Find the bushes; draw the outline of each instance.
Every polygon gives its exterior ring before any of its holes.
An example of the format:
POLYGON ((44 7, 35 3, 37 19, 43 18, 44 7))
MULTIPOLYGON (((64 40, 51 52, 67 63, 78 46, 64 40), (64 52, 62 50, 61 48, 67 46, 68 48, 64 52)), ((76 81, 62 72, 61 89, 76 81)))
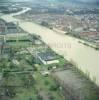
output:
POLYGON ((46 79, 45 84, 45 85, 49 85, 49 83, 46 79))
POLYGON ((38 100, 43 100, 42 96, 41 96, 38 94, 37 96, 38 100))
POLYGON ((59 89, 59 85, 55 84, 57 85, 51 85, 49 89, 52 91, 57 91, 59 89))
POLYGON ((15 97, 16 93, 14 88, 12 87, 7 87, 7 89, 5 89, 5 96, 8 96, 12 98, 15 97))
POLYGON ((54 96, 50 96, 49 99, 50 100, 55 100, 55 97, 54 96))

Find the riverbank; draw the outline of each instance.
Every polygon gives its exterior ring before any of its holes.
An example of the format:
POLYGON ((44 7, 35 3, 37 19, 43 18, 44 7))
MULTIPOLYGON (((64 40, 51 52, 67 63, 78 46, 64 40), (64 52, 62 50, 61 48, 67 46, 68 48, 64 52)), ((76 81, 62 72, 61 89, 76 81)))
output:
MULTIPOLYGON (((92 42, 89 42, 89 41, 82 38, 78 36, 79 37, 72 35, 74 34, 68 34, 70 33, 67 34, 66 32, 53 27, 54 28, 47 27, 40 24, 38 25, 40 25, 47 28, 52 30, 56 33, 60 34, 61 35, 67 35, 74 38, 80 40, 77 42, 92 48, 96 50, 99 50, 99 46, 92 42)), ((37 22, 36 24, 38 24, 37 22)))
POLYGON ((65 34, 67 35, 78 39, 79 41, 78 42, 82 44, 92 48, 96 50, 99 50, 99 46, 94 43, 87 41, 89 40, 84 40, 84 39, 80 37, 74 36, 71 34, 65 34))

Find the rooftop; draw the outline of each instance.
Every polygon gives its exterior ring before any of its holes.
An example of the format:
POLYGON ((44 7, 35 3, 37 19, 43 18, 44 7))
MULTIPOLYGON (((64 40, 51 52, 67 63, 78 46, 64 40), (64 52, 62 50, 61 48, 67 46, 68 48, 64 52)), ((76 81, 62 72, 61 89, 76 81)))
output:
POLYGON ((16 27, 16 25, 12 22, 8 22, 10 23, 6 23, 7 27, 16 27))
POLYGON ((38 55, 41 59, 45 61, 49 61, 57 59, 56 54, 53 52, 40 52, 42 53, 38 53, 38 55))

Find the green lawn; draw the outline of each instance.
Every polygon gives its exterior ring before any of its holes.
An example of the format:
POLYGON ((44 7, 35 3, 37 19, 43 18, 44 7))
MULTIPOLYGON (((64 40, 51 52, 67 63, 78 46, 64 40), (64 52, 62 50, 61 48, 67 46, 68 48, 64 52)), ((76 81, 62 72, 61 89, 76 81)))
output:
POLYGON ((19 42, 18 41, 16 42, 9 42, 8 45, 10 45, 12 47, 20 47, 20 48, 32 46, 32 43, 30 42, 23 42, 25 41, 21 42, 23 41, 19 42))
POLYGON ((32 100, 38 100, 37 94, 35 93, 34 88, 30 88, 28 89, 24 89, 20 90, 23 91, 21 93, 17 93, 17 96, 11 100, 30 100, 28 99, 32 98, 32 100))

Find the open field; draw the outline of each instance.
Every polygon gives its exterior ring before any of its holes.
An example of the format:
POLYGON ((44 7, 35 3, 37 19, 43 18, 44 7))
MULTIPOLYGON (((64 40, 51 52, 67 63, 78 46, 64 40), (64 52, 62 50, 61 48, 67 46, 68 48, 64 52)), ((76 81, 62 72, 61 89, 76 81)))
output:
POLYGON ((84 77, 82 73, 79 73, 79 71, 77 71, 77 69, 70 68, 72 69, 67 68, 67 70, 59 71, 55 71, 57 72, 53 73, 53 75, 57 82, 59 82, 63 88, 64 91, 69 93, 68 94, 67 96, 66 94, 66 98, 69 99, 70 97, 75 99, 73 100, 81 100, 79 99, 84 100, 98 100, 99 98, 99 94, 98 96, 99 92, 99 88, 93 85, 95 84, 91 82, 90 83, 89 79, 84 77))

